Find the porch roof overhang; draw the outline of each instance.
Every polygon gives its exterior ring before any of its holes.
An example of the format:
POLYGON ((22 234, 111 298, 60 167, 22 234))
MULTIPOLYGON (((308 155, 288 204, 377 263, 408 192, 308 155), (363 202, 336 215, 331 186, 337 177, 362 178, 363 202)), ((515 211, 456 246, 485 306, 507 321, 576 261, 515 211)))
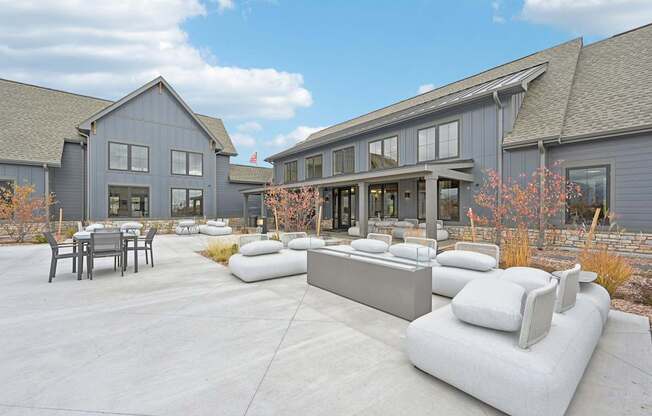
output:
MULTIPOLYGON (((407 166, 376 171, 371 171, 338 175, 330 177, 278 185, 278 187, 285 188, 316 187, 322 187, 354 185, 360 182, 373 183, 379 183, 403 179, 415 178, 429 176, 434 176, 443 178, 454 179, 466 182, 473 182, 474 178, 473 174, 466 172, 458 171, 461 169, 470 169, 474 167, 474 160, 460 160, 448 162, 430 163, 407 166)), ((258 194, 262 193, 267 189, 264 187, 246 189, 241 191, 245 195, 258 194)))

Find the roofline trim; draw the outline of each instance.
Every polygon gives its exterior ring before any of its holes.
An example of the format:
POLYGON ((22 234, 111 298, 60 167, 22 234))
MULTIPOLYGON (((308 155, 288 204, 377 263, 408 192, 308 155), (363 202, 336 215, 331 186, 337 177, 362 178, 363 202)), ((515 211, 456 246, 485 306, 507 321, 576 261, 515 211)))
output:
POLYGON ((165 86, 167 90, 171 92, 174 97, 182 106, 186 111, 200 127, 211 139, 215 144, 219 146, 221 151, 225 147, 210 131, 173 88, 162 76, 158 76, 125 96, 104 108, 82 122, 77 127, 78 129, 83 130, 90 131, 91 127, 91 123, 107 115, 115 110, 156 85, 156 84, 161 83, 165 86))
POLYGON ((49 167, 61 167, 61 162, 45 161, 22 160, 6 159, 0 159, 0 163, 9 164, 20 165, 33 166, 37 166, 42 167, 45 165, 49 167))
MULTIPOLYGON (((493 97, 494 93, 498 93, 513 90, 515 86, 508 86, 508 87, 491 90, 463 99, 434 108, 434 109, 408 117, 374 126, 370 126, 352 134, 347 134, 346 131, 331 133, 335 137, 328 138, 329 134, 323 137, 327 138, 322 142, 318 142, 311 144, 305 139, 302 143, 307 143, 305 147, 297 148, 298 144, 290 148, 267 157, 264 160, 269 163, 278 158, 295 154, 299 152, 342 140, 378 129, 398 124, 421 117, 432 114, 458 106, 484 99, 488 96, 493 97)), ((532 81, 547 71, 548 61, 542 62, 512 73, 513 74, 540 66, 541 68, 528 75, 519 85, 524 91, 527 91, 527 85, 532 81)), ((400 111, 406 111, 410 109, 431 102, 427 101, 405 109, 400 111)), ((484 82, 461 90, 456 93, 476 87, 490 81, 484 82)), ((455 93, 451 93, 438 98, 442 98, 455 93)), ((397 113, 393 113, 382 117, 387 117, 397 113)), ((361 126, 372 121, 374 120, 361 124, 361 126)), ((497 76, 495 79, 502 78, 497 76)), ((435 101, 436 99, 430 100, 435 101)))

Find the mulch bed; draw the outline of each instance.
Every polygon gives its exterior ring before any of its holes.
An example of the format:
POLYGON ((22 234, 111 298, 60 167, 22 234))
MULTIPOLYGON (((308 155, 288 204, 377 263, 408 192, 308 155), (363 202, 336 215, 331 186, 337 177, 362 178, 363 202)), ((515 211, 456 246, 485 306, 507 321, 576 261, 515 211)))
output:
MULTIPOLYGON (((652 258, 634 256, 628 257, 634 270, 634 274, 631 279, 620 287, 613 297, 611 305, 613 309, 648 317, 652 329, 652 258)), ((535 250, 532 262, 533 266, 549 271, 559 270, 572 267, 577 257, 578 252, 569 250, 551 249, 535 250)))

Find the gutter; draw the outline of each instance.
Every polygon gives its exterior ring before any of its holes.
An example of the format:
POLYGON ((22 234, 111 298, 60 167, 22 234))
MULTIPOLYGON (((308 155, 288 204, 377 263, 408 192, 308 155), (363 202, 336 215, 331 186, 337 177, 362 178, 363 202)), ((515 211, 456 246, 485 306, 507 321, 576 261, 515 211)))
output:
POLYGON ((88 208, 90 203, 89 199, 90 193, 90 180, 88 180, 89 165, 90 151, 90 140, 89 135, 83 133, 81 129, 77 126, 79 134, 85 138, 86 146, 86 158, 84 158, 84 141, 81 141, 80 144, 82 148, 82 161, 81 165, 82 175, 82 222, 88 218, 88 208), (84 186, 84 182, 86 182, 86 186, 84 186))

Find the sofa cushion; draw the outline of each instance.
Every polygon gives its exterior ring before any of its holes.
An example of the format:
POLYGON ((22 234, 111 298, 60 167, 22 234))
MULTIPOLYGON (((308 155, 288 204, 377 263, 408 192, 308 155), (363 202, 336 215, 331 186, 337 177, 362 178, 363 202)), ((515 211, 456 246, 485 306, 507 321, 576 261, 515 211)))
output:
POLYGON ((501 274, 500 278, 519 284, 525 289, 526 293, 528 293, 533 290, 545 286, 550 280, 551 276, 549 273, 539 269, 528 267, 509 267, 501 274))
POLYGON ((460 250, 452 250, 441 253, 437 256, 437 260, 442 266, 455 267, 465 269, 480 271, 488 271, 497 267, 495 258, 485 254, 470 251, 460 250))
POLYGON ((406 221, 399 221, 394 224, 394 227, 409 228, 414 228, 414 224, 410 222, 406 221))
POLYGON ((104 224, 99 223, 95 223, 85 227, 85 231, 93 231, 99 229, 103 229, 105 228, 104 224))
POLYGON ((419 261, 429 261, 436 257, 436 252, 433 248, 418 244, 410 243, 398 243, 400 244, 395 244, 389 247, 389 252, 393 255, 397 257, 409 259, 419 261))
POLYGON ((225 227, 226 225, 226 223, 222 221, 210 220, 209 219, 206 223, 207 225, 217 227, 225 227))
POLYGON ((454 315, 459 319, 470 324, 496 330, 512 332, 521 329, 522 315, 521 309, 525 291, 520 285, 504 280, 492 278, 477 279, 470 282, 454 297, 451 303, 454 315))
POLYGON ((195 221, 191 219, 187 219, 189 220, 180 220, 178 224, 180 226, 186 227, 190 226, 194 226, 195 225, 195 221))
POLYGON ((280 241, 272 240, 265 240, 261 241, 256 241, 252 242, 240 247, 239 252, 241 254, 244 256, 255 256, 267 254, 277 253, 283 249, 283 245, 280 241))
POLYGON ((302 238, 296 238, 292 240, 288 243, 288 248, 294 250, 304 250, 320 248, 325 246, 326 244, 324 240, 320 238, 310 237, 304 237, 302 238))
POLYGON ((469 282, 476 279, 497 278, 503 273, 503 269, 494 269, 484 272, 474 270, 462 269, 455 267, 440 266, 432 268, 432 293, 452 298, 458 294, 469 282))
POLYGON ((379 240, 369 239, 358 239, 351 242, 351 245, 355 250, 372 253, 382 253, 387 251, 388 247, 387 243, 379 240))
POLYGON ((200 233, 213 236, 217 236, 228 235, 232 234, 232 228, 227 226, 223 226, 219 227, 206 224, 207 225, 200 225, 198 228, 200 233))

